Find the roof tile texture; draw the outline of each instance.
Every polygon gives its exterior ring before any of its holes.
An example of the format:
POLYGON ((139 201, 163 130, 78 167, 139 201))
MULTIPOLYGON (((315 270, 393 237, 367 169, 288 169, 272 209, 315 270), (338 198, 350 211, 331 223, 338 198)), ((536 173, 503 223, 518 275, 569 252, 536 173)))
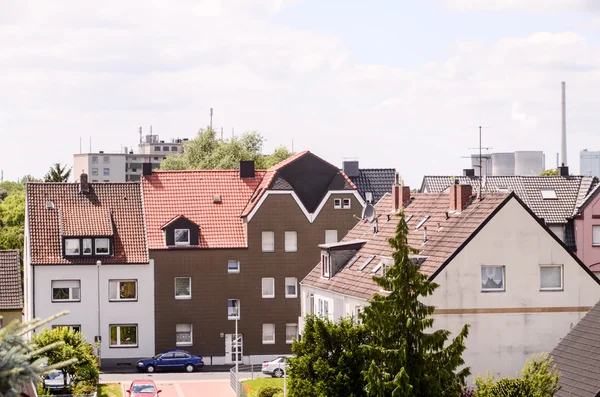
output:
POLYGON ((21 276, 19 251, 15 250, 2 250, 0 253, 0 310, 22 309, 23 305, 21 282, 21 276))
POLYGON ((385 193, 391 193, 391 188, 395 181, 396 169, 360 169, 358 176, 350 178, 357 188, 362 197, 366 199, 365 193, 370 191, 373 195, 373 203, 377 203, 382 198, 385 193))

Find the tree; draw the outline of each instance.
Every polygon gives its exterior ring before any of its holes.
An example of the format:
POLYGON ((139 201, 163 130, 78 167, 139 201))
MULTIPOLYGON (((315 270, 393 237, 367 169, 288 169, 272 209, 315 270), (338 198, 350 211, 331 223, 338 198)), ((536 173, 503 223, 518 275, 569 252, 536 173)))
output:
POLYGON ((60 369, 63 374, 65 389, 67 386, 67 375, 71 376, 74 384, 83 383, 93 386, 97 386, 99 379, 99 371, 96 357, 93 350, 93 346, 87 342, 84 336, 79 332, 67 327, 58 327, 53 329, 45 328, 40 332, 33 335, 33 342, 38 348, 55 345, 57 341, 63 343, 47 351, 45 355, 48 359, 49 364, 54 364, 64 362, 70 358, 76 358, 77 361, 61 367, 60 369))
POLYGON ((359 346, 367 342, 367 335, 364 328, 356 323, 350 318, 346 318, 336 323, 313 316, 308 316, 305 321, 301 340, 293 342, 292 351, 296 357, 289 360, 289 397, 317 397, 336 396, 355 397, 366 396, 364 389, 364 381, 361 375, 364 365, 364 357, 359 346))
POLYGON ((24 192, 9 195, 0 202, 0 249, 18 249, 22 253, 24 241, 24 229, 25 207, 25 196, 24 192))
POLYGON ((47 366, 48 359, 44 355, 48 350, 60 347, 64 342, 60 341, 41 347, 36 347, 28 343, 26 336, 31 330, 43 325, 68 312, 63 312, 44 320, 33 320, 29 322, 22 322, 15 320, 4 327, 0 329, 0 396, 7 397, 16 397, 20 395, 21 388, 28 384, 35 383, 41 381, 41 376, 65 365, 71 365, 77 360, 72 357, 67 357, 65 361, 57 362, 53 365, 47 366))
POLYGON ((556 168, 552 168, 554 169, 549 169, 545 170, 540 173, 540 176, 558 176, 558 169, 556 168))
POLYGON ((418 299, 431 295, 438 286, 425 275, 419 272, 419 267, 408 258, 413 251, 407 243, 408 229, 403 213, 400 213, 395 237, 388 239, 389 244, 396 251, 392 254, 394 261, 394 265, 387 269, 384 276, 375 276, 374 280, 387 294, 378 294, 373 297, 362 313, 363 324, 370 337, 370 343, 363 346, 369 365, 363 373, 366 380, 366 388, 369 396, 401 396, 406 397, 429 396, 459 396, 465 384, 465 378, 471 373, 469 368, 458 369, 465 364, 462 355, 465 349, 464 341, 468 334, 468 325, 465 325, 455 338, 448 343, 450 332, 446 330, 432 331, 434 306, 425 305, 418 299))
POLYGON ((215 131, 210 128, 200 130, 197 137, 184 144, 184 153, 170 155, 162 162, 160 168, 167 170, 196 169, 238 169, 240 160, 254 160, 256 169, 265 169, 287 158, 293 154, 282 146, 275 149, 274 153, 266 156, 262 154, 264 139, 258 132, 248 132, 238 137, 232 137, 225 140, 218 139, 215 131))
POLYGON ((60 163, 55 163, 50 169, 44 178, 44 182, 67 182, 71 174, 71 170, 70 167, 67 171, 67 165, 62 166, 60 163))

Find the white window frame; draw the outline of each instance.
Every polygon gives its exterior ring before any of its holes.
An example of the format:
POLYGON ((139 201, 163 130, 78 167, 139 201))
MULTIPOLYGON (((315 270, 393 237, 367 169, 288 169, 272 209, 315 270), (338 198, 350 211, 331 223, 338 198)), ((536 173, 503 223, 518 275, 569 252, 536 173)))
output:
POLYGON ((117 302, 138 301, 138 282, 136 279, 132 279, 114 280, 110 279, 109 282, 109 294, 108 294, 110 302, 117 302), (132 281, 135 285, 135 298, 121 298, 120 295, 121 283, 131 283, 132 281), (117 293, 117 298, 112 298, 112 291, 111 289, 115 285, 117 293))
POLYGON ((191 277, 174 277, 174 295, 176 300, 188 300, 192 298, 192 281, 191 277), (177 280, 179 279, 188 279, 189 281, 189 294, 185 295, 178 295, 177 292, 177 280))
POLYGON ((105 164, 109 164, 110 162, 110 156, 103 156, 103 163, 105 164))
POLYGON ((286 332, 285 336, 286 340, 285 339, 286 344, 292 344, 297 337, 298 331, 298 324, 296 323, 286 323, 286 332), (289 337, 288 328, 293 327, 295 328, 295 332, 293 337, 290 339, 289 340, 288 335, 289 337))
POLYGON ((594 241, 594 230, 599 230, 598 235, 599 239, 600 237, 600 225, 592 225, 592 246, 600 246, 600 240, 594 241))
POLYGON ((275 280, 276 279, 267 277, 268 278, 262 278, 261 283, 261 292, 262 298, 269 299, 275 298, 275 280), (265 285, 266 281, 268 284, 270 281, 272 288, 272 294, 265 294, 265 285))
POLYGON ((261 246, 262 252, 274 252, 275 250, 275 233, 272 231, 263 231, 261 234, 261 246), (271 248, 269 244, 265 244, 267 243, 266 239, 267 235, 272 237, 272 246, 271 248))
POLYGON ((342 205, 343 209, 351 209, 351 199, 349 198, 343 198, 342 205))
POLYGON ((336 243, 339 241, 338 238, 338 233, 337 229, 331 229, 329 230, 325 230, 325 244, 329 244, 336 243), (335 233, 335 239, 332 240, 332 235, 334 235, 335 233))
POLYGON ((506 290, 506 270, 504 265, 482 265, 481 267, 481 271, 486 268, 498 268, 498 267, 502 269, 502 281, 503 287, 501 288, 483 288, 481 273, 480 274, 479 280, 481 292, 505 292, 506 290))
POLYGON ((262 344, 275 344, 275 339, 276 333, 275 324, 273 323, 264 323, 266 324, 262 324, 262 344), (271 330, 268 328, 272 328, 272 332, 267 332, 271 330))
POLYGON ((284 235, 285 239, 285 242, 284 247, 285 252, 297 252, 297 232, 295 231, 285 231, 284 235))
POLYGON ((87 256, 91 256, 93 253, 93 242, 92 238, 83 238, 82 241, 81 246, 82 244, 82 255, 87 256), (86 242, 90 243, 89 244, 89 246, 90 252, 88 253, 85 252, 86 247, 86 242))
POLYGON ((138 324, 109 324, 109 348, 133 348, 138 347, 139 331, 138 324), (136 337, 135 344, 121 344, 121 335, 120 333, 121 327, 135 327, 136 333, 136 337), (117 339, 116 344, 112 344, 111 337, 111 331, 113 327, 116 327, 116 333, 117 339))
POLYGON ((297 298, 298 296, 298 285, 297 278, 295 277, 286 277, 285 280, 285 298, 297 298), (288 294, 288 286, 290 286, 293 285, 295 290, 295 294, 288 294))
POLYGON ((540 190, 543 201, 544 200, 554 200, 558 199, 557 194, 555 189, 542 189, 540 190))
POLYGON ((92 176, 98 176, 98 168, 96 167, 94 168, 92 168, 92 176))
MULTIPOLYGON (((66 238, 65 241, 65 256, 77 256, 81 255, 81 248, 80 239, 78 238, 66 238), (72 243, 75 242, 77 243, 76 253, 70 252, 72 253, 69 252, 68 243, 72 243)), ((73 248, 70 249, 73 250, 73 248)))
POLYGON ((193 324, 176 324, 176 328, 175 332, 176 338, 176 346, 193 346, 193 324), (189 334, 189 342, 187 341, 179 341, 178 338, 178 334, 189 334), (189 331, 187 330, 177 330, 179 329, 177 328, 182 329, 185 327, 187 328, 189 325, 189 331))
POLYGON ((51 301, 56 303, 69 302, 81 302, 81 280, 51 280, 51 301), (65 299, 54 299, 54 289, 64 289, 69 288, 69 298, 65 299), (59 286, 55 286, 55 282, 57 284, 74 284, 71 286, 65 286, 61 287, 59 286), (75 298, 74 290, 78 290, 77 295, 79 296, 75 298))
POLYGON ((228 273, 232 274, 236 274, 240 273, 240 261, 238 260, 228 260, 228 264, 227 267, 228 273), (232 264, 236 264, 235 268, 231 267, 232 264))
POLYGON ((365 192, 365 199, 368 203, 372 203, 373 201, 373 193, 371 192, 365 192))
POLYGON ((92 164, 97 164, 98 162, 98 156, 91 156, 92 158, 92 164))
POLYGON ((334 201, 334 209, 342 209, 342 199, 340 198, 335 198, 334 201))
POLYGON ((191 238, 190 233, 190 229, 174 229, 173 233, 173 240, 175 245, 185 246, 190 245, 191 238), (180 231, 186 231, 187 233, 187 241, 182 241, 178 242, 177 239, 177 233, 180 231))
POLYGON ((329 299, 321 297, 315 297, 315 306, 316 304, 315 312, 318 317, 332 319, 333 313, 333 302, 329 299))
POLYGON ((540 265, 540 291, 563 291, 564 289, 564 269, 563 265, 540 265), (545 268, 556 268, 556 267, 560 268, 560 286, 558 287, 542 287, 541 283, 542 275, 542 269, 545 268))
POLYGON ((111 249, 110 239, 108 238, 96 238, 94 242, 94 250, 95 255, 100 255, 105 256, 110 255, 111 249), (98 242, 100 241, 106 241, 107 245, 107 251, 106 253, 102 253, 98 252, 98 242))
POLYGON ((110 168, 103 168, 103 176, 110 176, 110 168))
POLYGON ((330 258, 329 254, 322 254, 321 257, 321 263, 322 277, 326 278, 330 278, 330 258))
MULTIPOLYGON (((69 325, 61 324, 59 325, 52 325, 52 329, 60 328, 64 327, 69 329, 69 331, 73 331, 81 333, 81 325, 69 325)), ((1 327, 1 321, 0 323, 0 329, 1 327)))
POLYGON ((241 303, 240 299, 228 299, 228 320, 236 320, 234 319, 240 320, 241 318, 241 303), (229 312, 229 302, 234 302, 232 301, 237 301, 237 316, 235 315, 230 315, 229 312))

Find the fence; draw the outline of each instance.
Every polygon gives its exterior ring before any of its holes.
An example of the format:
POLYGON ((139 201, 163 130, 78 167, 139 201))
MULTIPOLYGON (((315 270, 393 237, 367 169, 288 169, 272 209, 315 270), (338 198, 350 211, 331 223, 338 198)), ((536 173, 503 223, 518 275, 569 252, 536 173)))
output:
POLYGON ((230 386, 234 392, 238 391, 236 397, 247 397, 247 394, 242 385, 241 380, 249 379, 253 379, 258 376, 261 372, 262 368, 262 364, 252 364, 250 365, 238 365, 238 374, 236 377, 236 372, 234 367, 230 369, 230 386))

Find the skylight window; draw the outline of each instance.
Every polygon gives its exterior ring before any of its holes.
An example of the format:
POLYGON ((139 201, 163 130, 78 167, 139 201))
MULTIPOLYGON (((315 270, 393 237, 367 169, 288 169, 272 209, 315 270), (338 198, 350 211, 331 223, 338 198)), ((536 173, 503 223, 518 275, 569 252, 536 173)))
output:
POLYGON ((555 190, 553 189, 542 189, 541 192, 542 198, 545 200, 557 199, 557 195, 555 190))
POLYGON ((372 256, 367 257, 367 259, 363 262, 359 268, 360 272, 361 271, 367 266, 368 266, 371 261, 375 258, 375 255, 370 255, 372 256))
POLYGON ((380 262, 374 269, 373 267, 372 273, 377 273, 382 266, 383 264, 383 262, 380 262))
POLYGON ((425 216, 417 225, 415 228, 415 229, 419 229, 430 217, 431 216, 425 216))
POLYGON ((360 259, 361 256, 359 255, 360 256, 356 256, 349 261, 347 267, 349 268, 360 259))
POLYGON ((412 214, 410 215, 409 216, 405 218, 405 222, 407 222, 407 223, 412 219, 413 215, 412 214))

